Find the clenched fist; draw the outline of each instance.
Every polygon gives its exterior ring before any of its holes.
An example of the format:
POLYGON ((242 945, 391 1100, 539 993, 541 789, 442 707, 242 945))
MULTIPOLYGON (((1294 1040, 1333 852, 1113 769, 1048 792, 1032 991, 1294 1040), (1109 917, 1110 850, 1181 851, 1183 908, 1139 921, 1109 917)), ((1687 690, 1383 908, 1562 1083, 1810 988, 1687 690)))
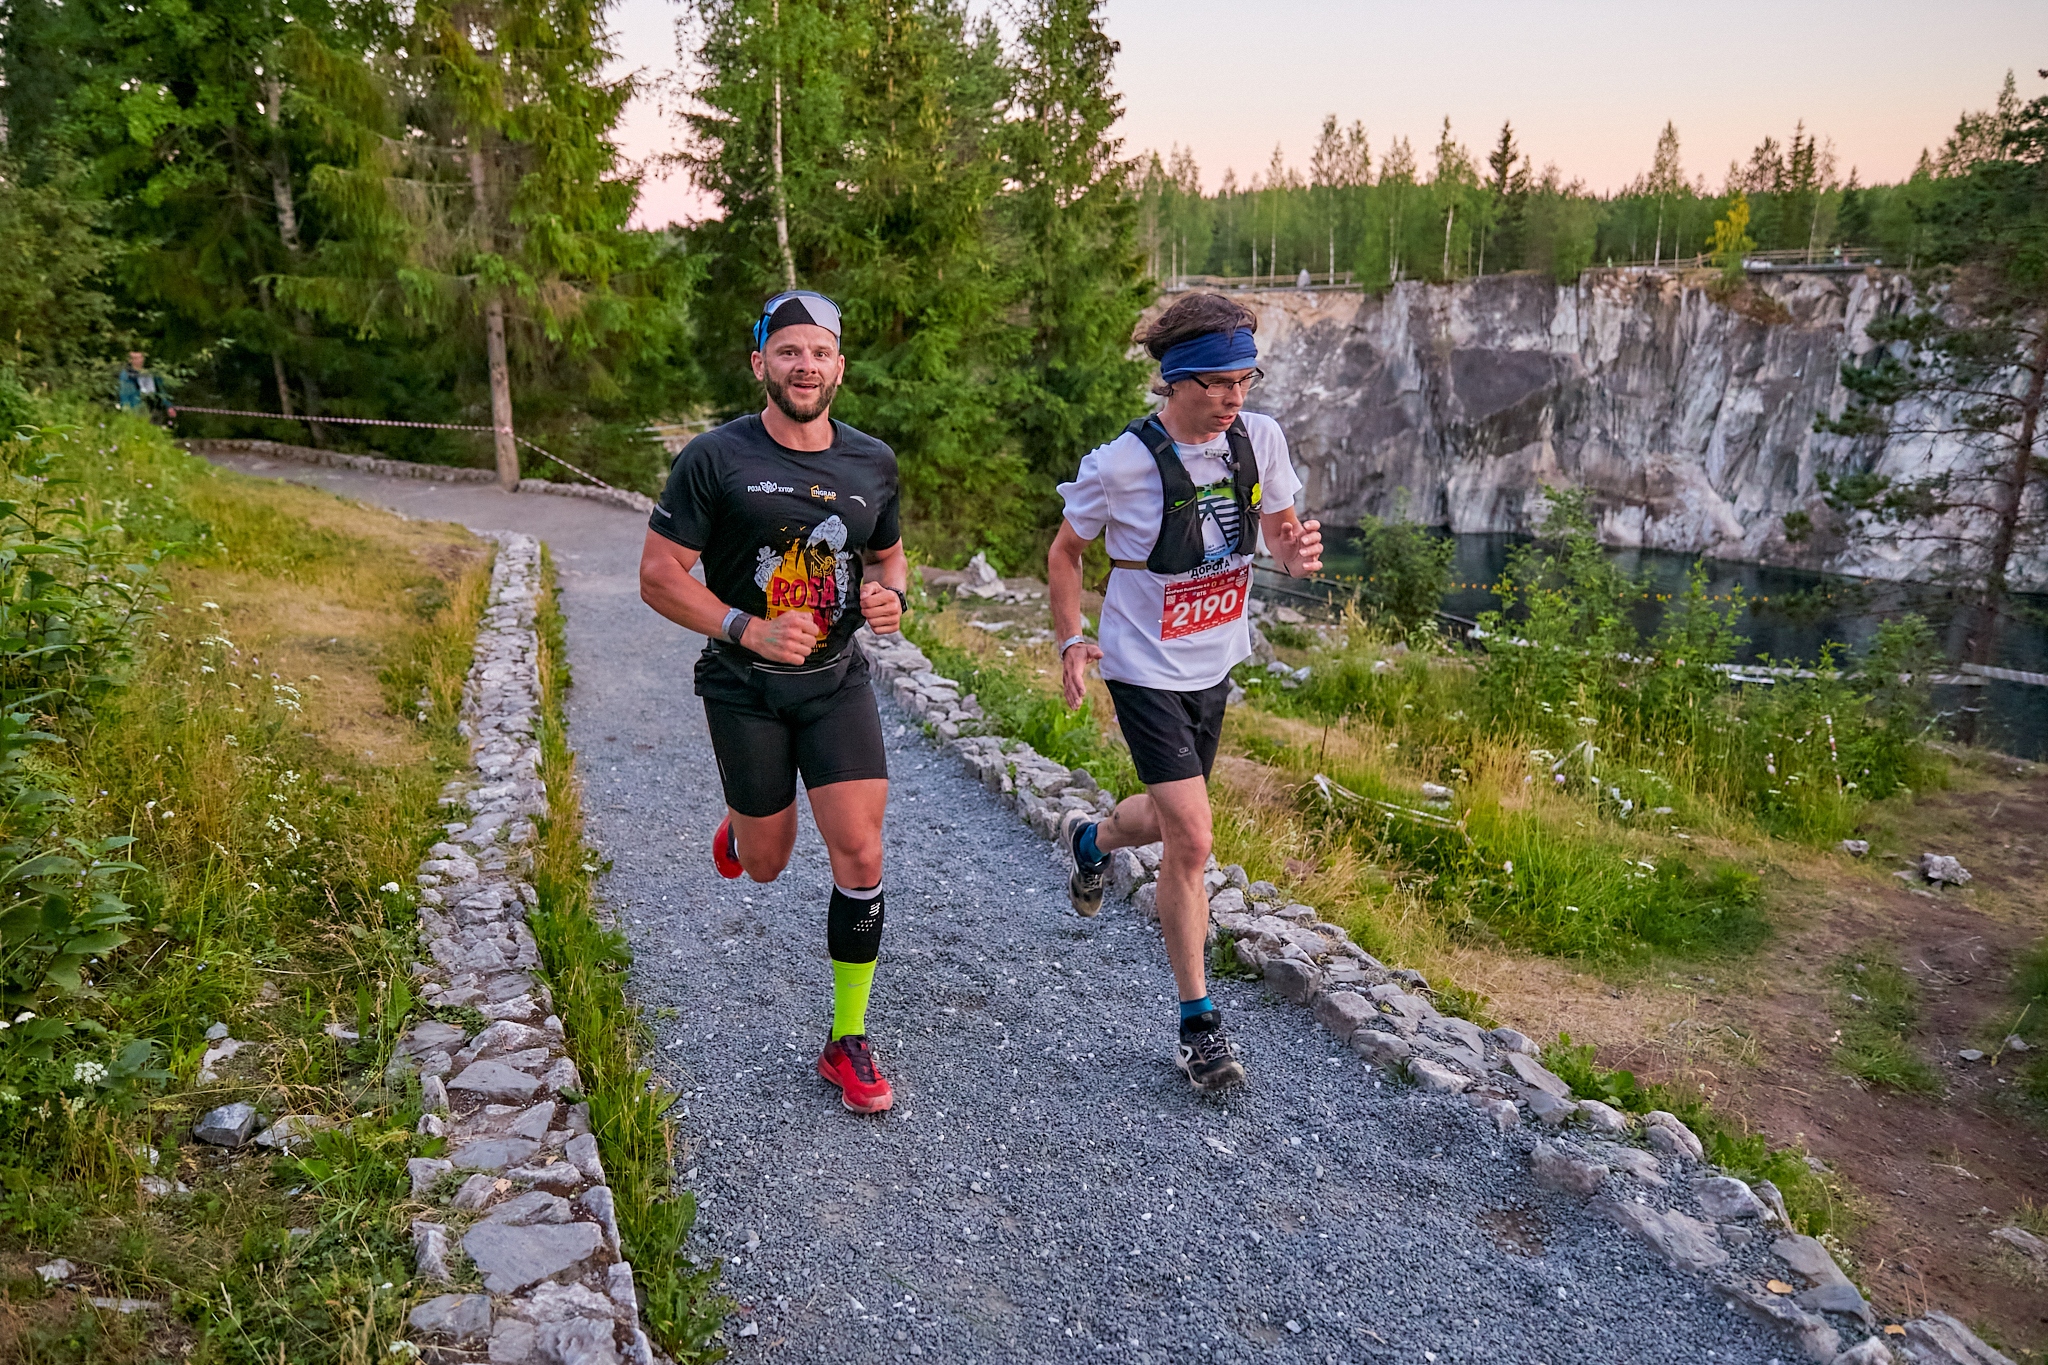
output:
POLYGON ((812 612, 798 610, 785 612, 770 621, 755 617, 747 626, 741 642, 744 648, 771 662, 794 665, 806 662, 821 635, 820 625, 812 612))
POLYGON ((862 582, 860 603, 864 619, 869 627, 878 635, 894 633, 900 629, 903 612, 902 603, 894 591, 872 579, 862 582))

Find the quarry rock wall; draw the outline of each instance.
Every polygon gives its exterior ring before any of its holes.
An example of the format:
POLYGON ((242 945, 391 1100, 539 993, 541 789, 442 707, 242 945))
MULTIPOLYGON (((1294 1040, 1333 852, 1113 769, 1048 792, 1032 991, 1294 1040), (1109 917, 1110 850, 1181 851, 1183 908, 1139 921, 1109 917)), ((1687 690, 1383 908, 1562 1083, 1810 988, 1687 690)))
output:
MULTIPOLYGON (((1954 568, 1954 550, 1925 535, 1848 534, 1818 496, 1816 474, 1872 470, 1905 479, 1980 465, 1982 456, 1952 437, 1837 438, 1812 431, 1816 412, 1840 413, 1848 395, 1837 378, 1843 360, 1869 352, 1869 321, 1912 300, 1906 277, 1873 269, 1862 273, 1792 274, 1757 279, 1733 297, 1717 297, 1712 272, 1595 271, 1565 286, 1534 274, 1495 275, 1448 285, 1404 283, 1383 294, 1273 290, 1236 295, 1256 311, 1266 384, 1249 405, 1280 418, 1307 486, 1307 510, 1336 525, 1405 508, 1408 518, 1465 532, 1527 532, 1541 516, 1544 485, 1587 488, 1606 542, 1890 579, 1938 577, 1954 568), (1782 518, 1805 510, 1820 530, 1799 544, 1787 542, 1782 518)), ((2048 563, 2014 564, 2018 585, 2048 586, 2048 563)), ((1975 529, 1955 522, 1946 528, 1968 539, 1975 529)))

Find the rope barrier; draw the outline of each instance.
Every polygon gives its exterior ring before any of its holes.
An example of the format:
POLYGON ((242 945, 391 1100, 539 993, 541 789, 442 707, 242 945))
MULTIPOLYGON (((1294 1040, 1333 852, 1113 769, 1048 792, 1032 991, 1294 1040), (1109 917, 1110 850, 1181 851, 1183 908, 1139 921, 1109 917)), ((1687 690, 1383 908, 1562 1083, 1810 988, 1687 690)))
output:
MULTIPOLYGON (((327 423, 437 430, 496 433, 501 428, 471 424, 457 424, 336 416, 296 416, 269 412, 224 409, 178 404, 172 411, 178 411, 308 423, 327 423)), ((514 441, 600 487, 616 492, 623 491, 512 431, 514 441)))

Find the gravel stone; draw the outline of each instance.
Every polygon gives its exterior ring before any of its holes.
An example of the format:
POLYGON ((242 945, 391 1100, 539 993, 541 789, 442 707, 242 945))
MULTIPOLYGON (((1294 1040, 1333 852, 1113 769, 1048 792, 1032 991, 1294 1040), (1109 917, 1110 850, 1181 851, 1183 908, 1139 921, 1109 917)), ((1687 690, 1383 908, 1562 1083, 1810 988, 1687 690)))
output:
POLYGON ((474 1062, 448 1083, 449 1091, 473 1094, 495 1103, 522 1103, 530 1101, 542 1088, 539 1080, 500 1061, 484 1060, 474 1062))
POLYGON ((1665 1111, 1652 1111, 1643 1116, 1645 1141, 1660 1151, 1687 1156, 1695 1161, 1703 1160, 1703 1146, 1699 1138, 1676 1117, 1665 1111))
POLYGON ((486 1295, 448 1295, 438 1296, 415 1307, 409 1316, 408 1322, 413 1331, 421 1335, 460 1343, 485 1336, 490 1330, 492 1319, 490 1298, 486 1295))
POLYGON ((1531 1152, 1531 1171, 1536 1183, 1544 1189, 1588 1197, 1599 1190, 1609 1174, 1608 1168, 1566 1147, 1539 1140, 1531 1152))
POLYGON ((1907 1357, 1917 1365, 2015 1365, 2011 1358, 1986 1344, 1957 1319, 1943 1312, 1933 1311, 1905 1323, 1904 1343, 1907 1357))
POLYGON ((1602 1199, 1594 1202, 1594 1210, 1640 1237, 1679 1269, 1701 1274, 1726 1264, 1730 1256, 1719 1244, 1714 1227, 1676 1211, 1659 1211, 1634 1200, 1602 1199))
POLYGON ((1694 1193, 1707 1217, 1717 1221, 1768 1217, 1768 1209, 1755 1195, 1748 1184, 1737 1178, 1725 1176, 1710 1176, 1697 1179, 1692 1183, 1694 1193))
POLYGON ((1348 1043, 1365 1021, 1379 1018, 1378 1011, 1366 997, 1349 991, 1325 993, 1316 1000, 1313 1012, 1316 1019, 1341 1043, 1348 1043))
POLYGON ((1472 1084, 1471 1078, 1418 1056, 1409 1058, 1406 1069, 1411 1079, 1423 1090, 1444 1094, 1457 1094, 1467 1090, 1472 1084))
POLYGON ((205 1114, 193 1128, 194 1135, 198 1140, 217 1146, 232 1148, 239 1147, 248 1141, 257 1120, 257 1113, 253 1106, 243 1101, 217 1107, 205 1114))
POLYGON ((426 1220, 418 1220, 412 1224, 416 1270, 420 1278, 435 1282, 450 1282, 452 1277, 446 1262, 448 1247, 448 1230, 446 1226, 426 1220))
POLYGON ((1505 1058, 1509 1068, 1524 1084, 1546 1093, 1559 1100, 1570 1101, 1571 1089, 1565 1082, 1525 1054, 1510 1051, 1505 1058))
POLYGON ((519 1227, 488 1221, 474 1226, 463 1238, 462 1247, 484 1276, 485 1288, 493 1294, 511 1294, 570 1271, 578 1271, 602 1249, 603 1235, 594 1223, 576 1222, 519 1227))
POLYGON ((1414 1049, 1409 1042, 1395 1034, 1380 1031, 1368 1026, 1359 1028, 1350 1037, 1350 1047, 1357 1055, 1374 1064, 1395 1069, 1402 1068, 1414 1049))
POLYGON ((1614 1135, 1625 1135, 1629 1130, 1628 1118, 1620 1111, 1600 1101, 1594 1100, 1580 1100, 1577 1105, 1579 1113, 1595 1132, 1614 1135))

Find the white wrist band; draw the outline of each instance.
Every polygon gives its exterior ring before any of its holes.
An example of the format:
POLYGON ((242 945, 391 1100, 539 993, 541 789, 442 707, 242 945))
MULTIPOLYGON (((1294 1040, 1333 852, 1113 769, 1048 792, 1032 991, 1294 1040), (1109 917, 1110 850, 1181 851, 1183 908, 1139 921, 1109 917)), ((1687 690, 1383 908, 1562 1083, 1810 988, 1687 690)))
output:
POLYGON ((1084 634, 1077 634, 1061 643, 1059 651, 1061 658, 1072 647, 1077 644, 1085 643, 1087 638, 1084 634))

